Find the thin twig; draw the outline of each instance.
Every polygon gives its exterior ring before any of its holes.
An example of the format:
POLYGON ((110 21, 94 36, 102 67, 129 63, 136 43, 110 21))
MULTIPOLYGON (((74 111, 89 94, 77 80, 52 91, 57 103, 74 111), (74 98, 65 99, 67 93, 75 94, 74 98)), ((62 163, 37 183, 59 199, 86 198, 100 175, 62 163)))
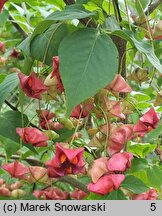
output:
POLYGON ((112 1, 113 3, 114 9, 116 18, 118 22, 121 22, 122 20, 121 13, 120 12, 118 0, 114 0, 112 1))
POLYGON ((6 100, 4 101, 6 105, 10 107, 13 111, 20 111, 16 108, 18 107, 15 107, 10 103, 6 100))
MULTIPOLYGON (((30 164, 30 165, 37 166, 41 166, 44 164, 42 162, 34 158, 30 157, 23 159, 24 160, 30 164)), ((15 160, 19 160, 20 158, 20 156, 18 155, 13 155, 12 154, 11 159, 15 160)), ((7 157, 3 154, 0 154, 1 159, 2 158, 6 158, 7 157)))
POLYGON ((17 22, 16 24, 16 21, 10 13, 9 15, 9 19, 12 23, 13 25, 17 30, 23 37, 25 40, 28 36, 26 33, 21 27, 17 22))
MULTIPOLYGON (((13 106, 9 101, 6 100, 4 101, 6 105, 12 109, 13 111, 20 112, 17 107, 13 106)), ((30 124, 29 125, 35 128, 38 128, 39 129, 37 126, 30 122, 30 124)))
POLYGON ((71 185, 72 185, 77 188, 85 192, 85 193, 89 193, 88 189, 87 189, 86 185, 85 185, 81 182, 74 178, 70 176, 65 176, 60 178, 57 180, 68 183, 71 185))
POLYGON ((145 13, 147 16, 153 12, 162 2, 162 0, 156 0, 156 1, 149 5, 148 6, 145 10, 145 13))
MULTIPOLYGON (((123 56, 124 52, 125 54, 127 41, 123 39, 120 37, 114 35, 114 36, 111 37, 118 50, 119 54, 119 66, 118 70, 119 72, 121 69, 121 74, 124 79, 126 79, 126 55, 123 56), (121 64, 122 61, 122 68, 120 68, 121 64)), ((122 19, 119 6, 118 0, 113 0, 114 9, 116 14, 117 19, 120 23, 122 20, 122 19)), ((122 30, 122 25, 121 28, 122 30)))

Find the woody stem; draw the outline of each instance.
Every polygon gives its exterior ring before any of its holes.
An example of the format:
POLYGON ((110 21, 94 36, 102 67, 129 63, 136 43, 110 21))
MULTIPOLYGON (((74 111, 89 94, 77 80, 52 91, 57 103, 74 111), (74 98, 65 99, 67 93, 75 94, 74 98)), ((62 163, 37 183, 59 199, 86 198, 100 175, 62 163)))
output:
POLYGON ((59 177, 58 181, 65 182, 69 184, 74 186, 74 187, 79 189, 85 192, 85 193, 89 193, 88 189, 87 189, 86 185, 85 185, 81 182, 70 176, 65 176, 60 178, 59 177))

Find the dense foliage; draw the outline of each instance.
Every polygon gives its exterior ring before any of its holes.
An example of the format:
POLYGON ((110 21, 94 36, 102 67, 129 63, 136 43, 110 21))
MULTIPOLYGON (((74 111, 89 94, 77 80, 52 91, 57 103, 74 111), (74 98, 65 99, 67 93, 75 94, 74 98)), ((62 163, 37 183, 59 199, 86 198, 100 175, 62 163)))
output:
POLYGON ((0 138, 0 199, 51 199, 122 200, 147 200, 162 199, 162 146, 161 142, 162 128, 161 114, 162 110, 162 54, 162 1, 138 0, 49 0, 44 1, 32 0, 21 1, 17 0, 0 0, 0 138))

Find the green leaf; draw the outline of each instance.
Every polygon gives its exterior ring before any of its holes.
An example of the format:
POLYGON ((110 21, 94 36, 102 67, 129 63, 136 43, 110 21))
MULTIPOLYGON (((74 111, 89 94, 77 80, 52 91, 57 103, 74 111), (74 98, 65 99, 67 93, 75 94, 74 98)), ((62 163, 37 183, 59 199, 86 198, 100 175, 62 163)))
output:
MULTIPOLYGON (((94 161, 94 158, 92 154, 92 152, 91 153, 87 151, 84 151, 84 157, 86 161, 88 164, 91 164, 94 161)), ((89 150, 89 148, 86 145, 85 148, 89 150)), ((91 151, 91 150, 90 151, 91 151)))
POLYGON ((144 10, 146 7, 150 2, 149 0, 141 0, 143 1, 139 0, 135 0, 135 6, 139 16, 140 16, 144 14, 144 10))
POLYGON ((24 68, 23 73, 27 75, 29 75, 31 72, 32 67, 34 63, 34 61, 29 57, 25 57, 24 64, 24 68))
POLYGON ((20 144, 16 142, 15 142, 12 140, 8 138, 4 137, 0 135, 0 142, 2 143, 6 153, 8 159, 20 149, 20 144))
MULTIPOLYGON (((26 195, 21 197, 21 200, 37 200, 37 198, 32 194, 28 194, 26 195)), ((12 197, 12 199, 13 199, 13 198, 12 197)), ((19 199, 20 199, 20 198, 19 197, 19 199)))
POLYGON ((114 190, 110 193, 103 196, 90 192, 90 194, 84 198, 86 199, 84 200, 127 200, 125 196, 121 190, 119 188, 118 190, 114 190))
POLYGON ((12 197, 4 196, 0 196, 0 200, 13 200, 13 198, 12 197))
MULTIPOLYGON (((6 184, 7 182, 7 185, 10 181, 11 183, 11 175, 5 170, 1 168, 0 173, 1 178, 5 181, 6 184)), ((13 180, 13 179, 12 178, 12 180, 13 180)))
POLYGON ((31 36, 27 37, 24 41, 21 42, 23 43, 19 44, 17 48, 22 50, 25 57, 24 62, 24 68, 23 73, 27 75, 29 75, 31 71, 32 67, 34 63, 34 59, 32 59, 30 51, 30 44, 31 36))
POLYGON ((104 28, 109 31, 111 31, 120 30, 120 26, 115 17, 114 16, 110 16, 106 18, 104 23, 103 24, 103 28, 104 28))
POLYGON ((76 0, 76 3, 79 4, 85 4, 90 0, 76 0))
POLYGON ((87 10, 92 12, 95 11, 99 14, 96 15, 99 15, 95 17, 98 23, 101 24, 104 22, 105 18, 104 11, 103 13, 102 6, 101 5, 96 3, 93 1, 94 2, 90 1, 88 3, 84 5, 87 10))
POLYGON ((12 73, 14 74, 11 74, 5 77, 4 81, 1 83, 0 84, 0 109, 3 103, 7 98, 11 92, 16 88, 14 87, 17 87, 19 83, 19 81, 18 77, 16 73, 12 73))
POLYGON ((162 134, 162 129, 161 131, 162 127, 162 122, 161 120, 158 124, 158 126, 153 130, 149 133, 147 135, 147 139, 151 142, 152 142, 156 141, 158 137, 162 134))
POLYGON ((51 65, 52 63, 52 57, 56 55, 58 55, 58 48, 62 40, 68 33, 67 27, 66 24, 56 23, 58 24, 54 24, 42 34, 39 35, 34 38, 31 42, 31 54, 33 58, 41 61, 47 64, 47 65, 51 65))
POLYGON ((58 20, 60 21, 65 20, 82 19, 88 17, 90 17, 96 15, 96 12, 90 12, 87 10, 81 5, 73 4, 75 5, 66 6, 66 8, 62 11, 58 11, 54 12, 47 17, 46 20, 53 20, 58 21, 58 20))
POLYGON ((136 107, 138 109, 144 110, 145 109, 152 106, 151 105, 151 104, 147 102, 141 102, 137 104, 136 107))
POLYGON ((90 177, 86 175, 82 175, 82 176, 78 178, 78 181, 82 182, 85 186, 86 185, 91 182, 91 178, 90 177))
POLYGON ((149 181, 151 185, 151 187, 154 187, 158 189, 159 190, 162 185, 162 169, 159 169, 161 168, 155 165, 154 166, 147 169, 147 176, 149 181))
POLYGON ((4 26, 5 25, 7 20, 9 16, 9 11, 5 9, 1 11, 3 12, 0 13, 0 24, 4 26))
POLYGON ((17 200, 37 200, 37 199, 34 195, 30 194, 27 194, 27 195, 19 197, 20 198, 13 198, 12 196, 10 197, 6 196, 8 197, 4 196, 0 196, 0 200, 14 200, 12 199, 17 200))
POLYGON ((114 190, 110 193, 107 195, 103 196, 103 200, 127 200, 127 199, 123 192, 119 189, 118 190, 114 190))
POLYGON ((55 142, 65 142, 74 134, 75 130, 76 129, 69 130, 65 128, 59 130, 58 129, 57 134, 59 134, 59 138, 56 139, 55 142))
POLYGON ((129 176, 126 176, 125 180, 122 182, 121 187, 123 187, 130 190, 134 193, 139 194, 144 192, 148 190, 149 188, 145 185, 143 181, 136 177, 131 175, 127 175, 129 176))
MULTIPOLYGON (((0 135, 4 136, 5 137, 9 138, 17 142, 19 142, 20 138, 16 132, 16 128, 18 127, 22 127, 22 124, 21 113, 16 111, 8 111, 0 115, 0 135)), ((24 123, 24 127, 27 126, 28 123, 28 119, 26 115, 23 115, 24 123)))
POLYGON ((86 200, 103 200, 103 196, 90 192, 89 195, 84 198, 86 200))
MULTIPOLYGON (((97 6, 102 8, 102 5, 104 0, 90 0, 89 2, 91 2, 97 5, 97 6)), ((88 3, 88 1, 86 2, 88 3)))
POLYGON ((94 29, 85 28, 87 29, 81 29, 73 33, 65 38, 62 42, 59 48, 60 66, 60 70, 61 76, 65 89, 67 100, 67 116, 69 116, 72 110, 76 105, 92 96, 98 92, 99 90, 103 88, 112 81, 117 71, 118 67, 118 52, 110 37, 105 34, 101 34, 94 29))
POLYGON ((24 16, 25 10, 21 7, 11 2, 10 3, 11 5, 16 8, 20 15, 20 17, 24 16))
POLYGON ((64 9, 64 6, 65 4, 63 0, 46 0, 47 3, 53 4, 61 9, 64 9))
POLYGON ((5 74, 0 74, 0 83, 2 83, 6 76, 5 74))
POLYGON ((135 46, 138 51, 141 52, 146 55, 146 56, 151 64, 160 72, 162 71, 162 65, 161 65, 159 60, 155 54, 150 43, 148 41, 140 39, 140 38, 136 36, 138 35, 128 30, 123 30, 125 31, 119 30, 112 32, 113 35, 116 35, 128 41, 133 45, 131 46, 135 46))
POLYGON ((22 50, 24 55, 29 57, 30 55, 30 44, 31 36, 28 36, 27 38, 20 43, 17 47, 17 48, 22 50))
POLYGON ((139 121, 140 115, 139 117, 139 113, 133 112, 135 113, 131 113, 129 116, 131 120, 132 123, 135 124, 139 121))
POLYGON ((131 168, 126 172, 130 173, 134 173, 147 169, 149 167, 148 162, 146 159, 142 158, 134 158, 131 163, 131 168))
POLYGON ((133 91, 131 92, 131 96, 133 96, 138 102, 147 101, 151 99, 150 96, 141 92, 137 92, 133 91))
POLYGON ((121 30, 116 30, 112 32, 112 35, 115 35, 124 39, 130 42, 133 47, 134 45, 134 44, 131 38, 130 37, 125 31, 121 30))
POLYGON ((128 142, 128 149, 127 149, 128 151, 133 153, 134 154, 143 158, 147 156, 145 155, 147 155, 153 151, 154 151, 157 145, 156 144, 144 143, 136 143, 132 141, 128 142))
POLYGON ((37 27, 35 28, 33 33, 30 38, 30 41, 36 36, 41 34, 45 32, 53 23, 54 25, 54 21, 52 20, 45 20, 41 22, 37 25, 39 26, 35 26, 37 27))
POLYGON ((146 168, 146 170, 142 170, 132 174, 134 176, 138 178, 144 182, 147 186, 150 186, 149 181, 147 175, 147 171, 146 173, 147 170, 146 168))
POLYGON ((127 30, 124 31, 129 35, 129 36, 133 42, 135 46, 138 50, 139 51, 145 54, 151 64, 160 72, 162 71, 162 65, 161 65, 159 60, 155 54, 150 43, 148 41, 142 40, 136 36, 137 35, 132 32, 127 30))
POLYGON ((25 143, 25 145, 23 142, 23 145, 34 153, 38 155, 38 153, 36 149, 33 145, 29 143, 25 143))

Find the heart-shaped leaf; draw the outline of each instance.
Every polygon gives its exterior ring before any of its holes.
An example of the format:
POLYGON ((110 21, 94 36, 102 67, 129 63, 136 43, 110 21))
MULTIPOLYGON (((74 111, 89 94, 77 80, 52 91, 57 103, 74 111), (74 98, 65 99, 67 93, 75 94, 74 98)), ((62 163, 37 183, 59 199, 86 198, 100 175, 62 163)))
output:
POLYGON ((103 33, 99 33, 96 29, 84 28, 86 29, 81 29, 71 34, 64 39, 60 45, 59 49, 60 65, 60 71, 62 79, 65 89, 67 100, 67 116, 69 115, 74 107, 81 102, 96 94, 99 90, 103 88, 112 81, 118 69, 118 52, 116 47, 112 41, 110 37, 103 33))

